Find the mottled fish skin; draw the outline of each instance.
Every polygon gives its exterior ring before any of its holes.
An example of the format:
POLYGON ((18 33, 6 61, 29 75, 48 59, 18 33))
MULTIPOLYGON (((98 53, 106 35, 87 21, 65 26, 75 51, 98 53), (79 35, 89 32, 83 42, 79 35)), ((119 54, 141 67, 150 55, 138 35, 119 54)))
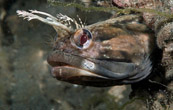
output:
POLYGON ((57 40, 54 46, 54 52, 50 53, 47 60, 50 65, 53 66, 52 75, 59 80, 82 85, 102 87, 109 86, 124 84, 129 84, 133 83, 138 82, 144 79, 151 73, 152 65, 149 57, 151 53, 154 46, 154 36, 152 32, 141 22, 141 18, 136 15, 128 15, 122 16, 117 18, 111 19, 84 27, 86 29, 92 34, 92 44, 88 48, 84 49, 80 49, 73 45, 72 46, 71 40, 76 32, 72 33, 68 36, 63 36, 57 40), (60 63, 58 62, 63 62, 64 64, 60 63))
POLYGON ((143 22, 140 16, 136 15, 128 15, 122 16, 115 18, 110 19, 87 26, 79 25, 76 21, 69 17, 65 15, 59 14, 56 18, 47 13, 35 10, 26 11, 22 11, 18 10, 17 12, 20 17, 23 17, 29 21, 33 19, 36 19, 47 24, 52 25, 59 35, 54 44, 53 48, 53 52, 50 53, 46 61, 53 67, 51 72, 52 76, 60 80, 76 84, 101 87, 117 85, 124 84, 129 84, 138 82, 146 78, 151 73, 152 65, 149 57, 153 49, 155 42, 153 33, 143 22), (67 25, 63 24, 65 22, 69 24, 71 22, 76 25, 76 28, 71 28, 67 25), (47 17, 38 16, 43 15, 47 17))
POLYGON ((117 0, 112 0, 113 3, 117 6, 123 8, 129 7, 134 8, 143 8, 156 10, 156 11, 164 13, 166 15, 170 15, 168 16, 163 16, 156 13, 152 13, 146 12, 143 13, 143 18, 145 22, 145 24, 151 28, 155 33, 157 45, 163 52, 161 53, 162 55, 161 63, 162 67, 164 67, 166 71, 165 72, 165 78, 169 80, 173 78, 173 75, 171 71, 173 70, 173 59, 172 55, 173 51, 173 17, 170 16, 173 16, 173 1, 171 0, 123 0, 125 1, 117 0))

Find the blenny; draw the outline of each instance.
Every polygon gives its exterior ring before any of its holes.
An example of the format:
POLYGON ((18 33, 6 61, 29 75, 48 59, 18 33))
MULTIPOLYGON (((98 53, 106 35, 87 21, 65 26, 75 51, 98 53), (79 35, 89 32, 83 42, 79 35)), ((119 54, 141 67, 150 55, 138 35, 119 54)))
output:
POLYGON ((81 85, 102 87, 109 86, 125 84, 129 84, 138 82, 146 78, 150 75, 152 68, 152 64, 150 60, 150 55, 152 51, 154 44, 154 36, 152 32, 143 22, 140 16, 136 15, 126 15, 115 18, 113 18, 93 24, 85 26, 73 19, 65 15, 59 14, 55 17, 47 13, 39 11, 34 10, 26 11, 22 11, 18 10, 17 12, 20 17, 23 17, 29 21, 33 19, 36 19, 47 24, 52 25, 57 32, 58 36, 55 42, 53 47, 53 51, 48 55, 47 61, 52 67, 51 74, 59 80, 81 85), (75 26, 75 28, 70 27, 73 23, 75 26), (43 15, 47 17, 38 16, 43 15))

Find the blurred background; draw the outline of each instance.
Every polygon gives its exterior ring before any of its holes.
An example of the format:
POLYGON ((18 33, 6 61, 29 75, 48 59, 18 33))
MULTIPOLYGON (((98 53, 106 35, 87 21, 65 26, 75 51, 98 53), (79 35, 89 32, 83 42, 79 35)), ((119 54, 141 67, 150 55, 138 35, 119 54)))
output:
MULTIPOLYGON (((0 0, 0 110, 147 110, 147 107, 152 99, 152 96, 149 101, 142 97, 133 97, 129 98, 132 90, 130 85, 126 85, 103 88, 99 88, 80 86, 71 84, 64 82, 59 81, 53 78, 50 74, 50 68, 47 63, 46 59, 49 53, 52 49, 52 40, 56 37, 56 33, 52 27, 41 22, 34 20, 29 22, 18 17, 15 10, 38 10, 49 13, 53 15, 60 13, 67 15, 73 18, 77 18, 77 14, 86 24, 90 24, 110 18, 112 15, 111 13, 97 12, 91 12, 81 11, 75 7, 53 6, 45 0, 0 0)), ((75 2, 79 2, 83 2, 86 7, 90 4, 97 5, 95 0, 91 2, 91 0, 76 0, 75 2)), ((61 2, 74 2, 73 0, 61 0, 61 2)), ((156 104, 158 108, 162 108, 160 104, 156 104)), ((108 0, 106 0, 110 3, 112 3, 108 0)))

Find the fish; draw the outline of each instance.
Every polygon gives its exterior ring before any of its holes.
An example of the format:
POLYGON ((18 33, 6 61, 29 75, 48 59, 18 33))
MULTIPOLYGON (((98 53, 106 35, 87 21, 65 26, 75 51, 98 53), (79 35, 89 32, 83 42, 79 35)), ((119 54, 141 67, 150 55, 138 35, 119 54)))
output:
POLYGON ((142 19, 140 15, 134 15, 132 14, 128 15, 124 15, 117 17, 108 19, 104 21, 100 21, 96 23, 88 25, 84 25, 79 18, 80 24, 76 20, 60 13, 55 17, 45 12, 34 10, 25 11, 21 10, 17 10, 17 14, 25 19, 29 21, 35 19, 47 24, 51 25, 56 31, 58 35, 54 42, 52 51, 50 53, 47 58, 48 64, 52 67, 51 71, 51 75, 58 80, 80 85, 99 87, 103 87, 119 85, 136 83, 148 78, 152 72, 152 62, 150 58, 155 43, 154 34, 151 29, 146 26, 142 19))

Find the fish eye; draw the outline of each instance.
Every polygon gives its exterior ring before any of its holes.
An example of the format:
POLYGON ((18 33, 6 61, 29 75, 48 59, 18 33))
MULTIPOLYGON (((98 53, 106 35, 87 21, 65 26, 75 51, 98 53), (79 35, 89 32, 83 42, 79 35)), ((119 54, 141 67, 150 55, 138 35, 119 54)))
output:
POLYGON ((92 41, 92 35, 90 31, 86 29, 80 29, 78 30, 77 30, 73 36, 74 37, 71 37, 72 44, 76 47, 80 49, 85 49, 89 47, 91 45, 92 41))

